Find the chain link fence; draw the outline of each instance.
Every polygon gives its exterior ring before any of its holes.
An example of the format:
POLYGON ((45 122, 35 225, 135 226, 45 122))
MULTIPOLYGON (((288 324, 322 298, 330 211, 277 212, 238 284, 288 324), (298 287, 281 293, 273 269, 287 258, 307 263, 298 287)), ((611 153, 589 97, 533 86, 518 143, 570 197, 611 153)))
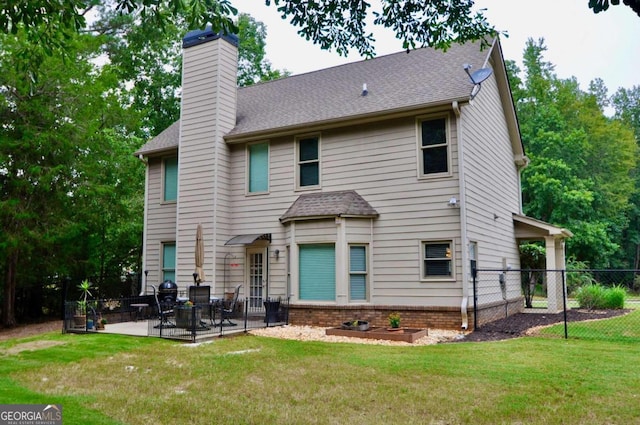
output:
POLYGON ((475 331, 490 327, 492 331, 520 335, 531 331, 531 327, 537 327, 536 334, 569 338, 581 338, 640 341, 640 270, 598 270, 594 269, 572 270, 549 270, 539 269, 515 270, 479 269, 474 272, 473 286, 474 298, 473 320, 475 331))

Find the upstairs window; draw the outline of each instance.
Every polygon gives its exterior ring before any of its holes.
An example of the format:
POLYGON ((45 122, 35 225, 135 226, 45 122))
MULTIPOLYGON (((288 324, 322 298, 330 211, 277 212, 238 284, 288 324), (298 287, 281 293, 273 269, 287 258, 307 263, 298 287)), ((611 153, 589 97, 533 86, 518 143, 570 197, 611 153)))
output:
POLYGON ((298 187, 305 187, 318 186, 320 183, 320 177, 319 173, 320 169, 319 144, 319 137, 306 137, 298 140, 297 147, 298 151, 297 168, 298 187))
POLYGON ((248 145, 248 192, 251 193, 267 192, 269 189, 269 146, 267 142, 248 145))
POLYGON ((422 278, 447 277, 452 277, 452 241, 439 241, 435 242, 423 242, 423 260, 422 269, 423 271, 422 278))
POLYGON ((177 191, 178 169, 178 157, 170 157, 163 160, 163 201, 168 202, 173 202, 177 200, 177 191))
POLYGON ((421 169, 421 174, 429 176, 439 174, 445 174, 449 172, 449 150, 447 132, 447 118, 439 118, 435 119, 425 120, 420 123, 420 139, 421 169))

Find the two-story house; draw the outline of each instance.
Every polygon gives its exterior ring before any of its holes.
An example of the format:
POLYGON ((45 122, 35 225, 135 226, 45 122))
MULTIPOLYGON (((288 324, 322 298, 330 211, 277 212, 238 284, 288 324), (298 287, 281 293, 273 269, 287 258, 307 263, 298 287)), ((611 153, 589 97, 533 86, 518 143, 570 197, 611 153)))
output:
MULTIPOLYGON (((458 328, 469 326, 468 314, 473 308, 471 268, 519 268, 518 233, 547 240, 549 268, 564 268, 564 231, 521 215, 520 170, 527 165, 499 41, 482 50, 479 42, 452 46, 446 52, 427 48, 384 56, 241 88, 236 87, 237 38, 207 31, 191 31, 183 40, 183 90, 180 120, 135 152, 147 165, 143 253, 148 285, 171 279, 183 289, 193 284, 196 229, 201 224, 205 250, 201 279, 220 295, 239 284, 250 307, 259 308, 266 297, 290 297, 290 323, 332 326, 355 317, 382 325, 390 311, 399 311, 406 326, 458 328), (484 68, 482 85, 472 83, 464 65, 473 70, 484 68)), ((522 309, 520 286, 509 288, 509 302, 522 309)))

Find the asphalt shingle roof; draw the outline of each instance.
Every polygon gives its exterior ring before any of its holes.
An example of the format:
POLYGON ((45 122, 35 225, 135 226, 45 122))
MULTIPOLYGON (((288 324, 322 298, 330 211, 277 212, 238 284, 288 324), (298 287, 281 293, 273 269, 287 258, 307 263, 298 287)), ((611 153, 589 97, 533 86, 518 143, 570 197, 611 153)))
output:
POLYGON ((377 217, 379 214, 373 207, 356 192, 352 190, 341 191, 301 194, 298 198, 280 218, 281 223, 297 219, 348 216, 377 217))
MULTIPOLYGON (((473 85, 462 68, 464 64, 471 64, 475 71, 483 66, 491 50, 480 48, 480 42, 470 42, 462 45, 454 44, 446 51, 425 48, 397 53, 293 76, 238 89, 236 126, 226 137, 231 138, 273 131, 292 129, 318 124, 413 109, 468 99, 473 85), (367 85, 367 96, 362 96, 363 84, 367 85)), ((151 153, 178 146, 179 124, 175 123, 144 146, 136 154, 151 153)))

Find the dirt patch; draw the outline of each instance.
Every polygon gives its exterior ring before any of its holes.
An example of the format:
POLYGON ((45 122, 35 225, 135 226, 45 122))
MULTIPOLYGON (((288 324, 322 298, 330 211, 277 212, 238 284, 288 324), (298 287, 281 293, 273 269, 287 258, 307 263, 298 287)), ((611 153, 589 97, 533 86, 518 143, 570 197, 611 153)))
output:
POLYGON ((23 338, 27 337, 55 331, 62 332, 62 320, 55 320, 46 322, 33 324, 23 324, 10 328, 0 328, 0 341, 17 338, 23 338))
MULTIPOLYGON (((484 325, 479 329, 472 332, 457 341, 461 342, 470 341, 493 341, 514 338, 531 334, 531 330, 538 329, 565 321, 563 312, 555 314, 537 313, 517 313, 507 318, 498 320, 484 325)), ((600 310, 592 311, 576 309, 567 310, 567 321, 572 322, 593 320, 614 317, 626 314, 631 310, 618 309, 620 310, 600 310)))
POLYGON ((61 341, 52 341, 43 340, 39 341, 34 341, 18 344, 6 350, 0 351, 0 353, 4 353, 10 355, 14 355, 19 353, 23 351, 31 351, 48 348, 54 346, 65 344, 65 342, 61 341))

